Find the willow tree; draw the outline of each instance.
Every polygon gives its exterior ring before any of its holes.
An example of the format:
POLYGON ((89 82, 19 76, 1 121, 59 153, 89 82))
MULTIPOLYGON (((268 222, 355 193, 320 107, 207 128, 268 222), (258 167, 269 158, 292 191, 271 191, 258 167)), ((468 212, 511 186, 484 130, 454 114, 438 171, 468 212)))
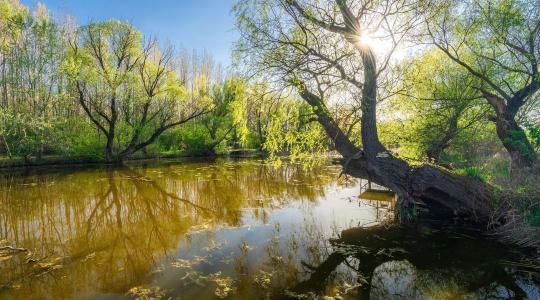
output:
POLYGON ((258 150, 264 150, 264 146, 267 140, 269 127, 272 120, 272 117, 278 114, 283 102, 284 96, 282 93, 275 92, 269 88, 267 83, 255 83, 248 86, 247 91, 247 116, 248 126, 256 136, 257 142, 256 142, 258 150))
POLYGON ((540 5, 538 1, 522 0, 509 1, 505 0, 461 0, 438 3, 434 14, 427 17, 428 40, 455 62, 480 80, 484 84, 477 86, 495 113, 490 119, 496 123, 497 135, 510 155, 514 167, 529 167, 537 161, 537 156, 525 132, 515 119, 520 110, 526 108, 527 104, 540 88, 540 5))
POLYGON ((141 34, 128 24, 117 21, 109 21, 83 26, 72 35, 69 41, 69 57, 64 67, 69 76, 79 104, 89 119, 106 138, 105 157, 108 162, 120 161, 151 144, 166 130, 185 123, 208 112, 208 105, 197 98, 192 98, 173 72, 173 51, 169 49, 160 49, 154 39, 145 43, 141 34), (124 129, 127 133, 119 134, 118 129, 124 129))
POLYGON ((241 39, 237 46, 239 52, 254 68, 275 79, 282 85, 295 88, 302 98, 312 109, 318 121, 343 157, 344 172, 353 176, 366 178, 390 188, 399 195, 398 214, 402 219, 424 212, 449 217, 459 215, 472 216, 479 221, 488 222, 493 195, 490 188, 483 183, 450 173, 430 165, 412 167, 388 151, 379 140, 377 129, 377 110, 378 98, 387 96, 387 88, 393 79, 392 66, 392 56, 400 44, 417 26, 417 3, 412 0, 378 0, 366 1, 348 0, 322 1, 292 0, 244 0, 235 7, 241 39), (344 98, 358 105, 361 113, 361 146, 346 135, 330 111, 329 106, 332 102, 344 98), (385 47, 375 47, 377 36, 387 41, 385 47))
POLYGON ((400 95, 391 99, 393 111, 397 112, 404 120, 404 129, 399 134, 401 143, 410 148, 403 150, 419 160, 425 157, 431 162, 439 164, 444 163, 441 158, 446 149, 450 147, 454 141, 467 132, 472 132, 485 124, 490 107, 483 101, 481 93, 475 88, 482 85, 480 81, 458 66, 454 65, 445 55, 437 51, 432 50, 414 59, 404 61, 406 72, 403 78, 403 88, 399 91, 400 95))
POLYGON ((217 147, 225 141, 231 140, 233 136, 237 138, 239 144, 243 144, 242 142, 247 134, 246 111, 245 83, 242 79, 232 77, 227 79, 221 84, 216 84, 213 88, 210 98, 212 99, 214 109, 208 114, 200 118, 200 122, 209 135, 210 139, 204 146, 203 152, 210 155, 215 155, 217 147))

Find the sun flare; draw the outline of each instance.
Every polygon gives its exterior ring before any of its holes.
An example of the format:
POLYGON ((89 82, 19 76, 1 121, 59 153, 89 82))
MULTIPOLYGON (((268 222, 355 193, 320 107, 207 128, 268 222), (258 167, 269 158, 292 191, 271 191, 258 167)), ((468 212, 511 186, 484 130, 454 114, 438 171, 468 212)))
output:
POLYGON ((362 32, 359 37, 359 43, 364 46, 366 46, 375 47, 376 41, 366 32, 362 32))

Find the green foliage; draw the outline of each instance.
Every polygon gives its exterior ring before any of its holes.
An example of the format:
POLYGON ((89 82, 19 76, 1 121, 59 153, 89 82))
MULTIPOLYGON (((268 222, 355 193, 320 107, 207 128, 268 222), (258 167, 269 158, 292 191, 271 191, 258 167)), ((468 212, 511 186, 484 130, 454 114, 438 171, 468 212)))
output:
POLYGON ((28 157, 32 155, 40 156, 45 151, 55 151, 57 147, 50 143, 56 135, 56 126, 62 119, 58 113, 66 111, 61 106, 65 98, 59 66, 65 54, 59 28, 43 5, 39 4, 33 13, 16 1, 0 0, 0 68, 2 72, 0 78, 0 125, 3 145, 8 155, 28 157))
POLYGON ((456 173, 464 176, 468 176, 476 179, 482 181, 486 182, 488 179, 488 177, 484 174, 483 173, 480 168, 476 167, 466 167, 468 168, 459 169, 455 171, 456 173))
POLYGON ((529 138, 532 142, 533 146, 535 147, 536 151, 540 151, 540 124, 534 124, 529 123, 525 124, 529 138))
POLYGON ((224 143, 221 142, 216 145, 214 140, 209 134, 207 128, 203 125, 199 123, 194 123, 187 126, 181 128, 175 133, 178 134, 180 144, 178 145, 178 149, 185 153, 192 155, 198 156, 213 155, 220 153, 224 151, 224 143))
POLYGON ((329 146, 327 137, 320 125, 305 116, 312 115, 310 108, 293 100, 289 100, 278 112, 274 113, 267 129, 267 138, 263 148, 270 154, 269 159, 274 161, 280 165, 280 154, 288 154, 292 161, 302 161, 305 166, 317 164, 322 159, 321 155, 328 150, 329 146))
POLYGON ((483 120, 488 108, 480 98, 477 91, 474 87, 477 83, 476 79, 458 66, 453 66, 447 58, 439 52, 431 51, 410 61, 404 62, 404 71, 403 92, 392 98, 390 104, 386 108, 388 114, 395 115, 399 121, 387 121, 380 125, 381 137, 386 144, 395 149, 404 157, 417 161, 425 161, 430 160, 437 163, 445 162, 445 158, 449 158, 447 150, 460 139, 475 140, 477 133, 476 128, 483 120))
POLYGON ((59 153, 65 156, 74 157, 80 156, 95 159, 103 159, 103 150, 106 141, 100 134, 95 127, 82 118, 78 117, 76 118, 68 119, 64 122, 58 124, 54 130, 55 136, 53 140, 57 141, 55 145, 59 153))
POLYGON ((4 141, 8 146, 12 155, 27 157, 32 154, 42 145, 43 145, 51 131, 52 127, 51 123, 43 118, 33 118, 31 115, 27 114, 8 112, 3 112, 2 121, 3 135, 5 139, 4 141))
POLYGON ((210 142, 204 143, 208 148, 205 152, 213 152, 215 147, 223 143, 232 142, 238 147, 245 146, 249 130, 247 127, 245 83, 241 78, 228 78, 224 83, 215 85, 210 96, 213 106, 212 111, 201 118, 200 122, 207 131, 211 139, 210 142))

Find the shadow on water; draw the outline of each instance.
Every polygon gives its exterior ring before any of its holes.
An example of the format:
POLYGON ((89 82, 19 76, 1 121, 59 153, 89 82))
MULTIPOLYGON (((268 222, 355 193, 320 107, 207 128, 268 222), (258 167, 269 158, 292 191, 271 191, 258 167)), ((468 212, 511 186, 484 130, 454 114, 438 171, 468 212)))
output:
MULTIPOLYGON (((338 183, 339 167, 324 166, 308 171, 293 163, 276 169, 256 160, 234 161, 149 163, 113 168, 46 169, 1 175, 0 192, 0 299, 240 299, 341 297, 347 299, 443 299, 539 298, 537 270, 532 263, 524 264, 521 253, 511 251, 473 233, 436 231, 425 225, 422 230, 381 225, 390 213, 391 205, 357 198, 365 183, 355 180, 338 183)), ((379 193, 373 197, 387 197, 379 193)))
POLYGON ((289 293, 281 294, 279 298, 294 298, 299 295, 309 293, 325 294, 330 277, 341 267, 347 268, 356 278, 355 283, 348 286, 348 298, 361 299, 540 299, 539 279, 536 266, 513 267, 509 259, 518 259, 523 253, 510 251, 499 244, 481 237, 476 232, 427 230, 431 225, 422 232, 414 228, 376 226, 371 228, 354 228, 343 231, 339 238, 330 240, 334 251, 317 267, 310 266, 311 274, 309 278, 295 285, 289 293))

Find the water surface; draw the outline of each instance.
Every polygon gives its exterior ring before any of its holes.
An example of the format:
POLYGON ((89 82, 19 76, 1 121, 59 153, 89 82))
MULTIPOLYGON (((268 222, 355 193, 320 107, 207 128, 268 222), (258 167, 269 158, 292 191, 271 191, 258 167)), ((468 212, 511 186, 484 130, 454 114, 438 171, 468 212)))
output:
POLYGON ((0 183, 0 247, 11 246, 0 251, 0 299, 213 299, 320 298, 324 296, 349 299, 443 299, 540 298, 537 271, 530 265, 516 260, 520 253, 513 253, 496 243, 469 233, 397 228, 381 224, 391 215, 389 204, 357 198, 366 181, 337 179, 340 168, 330 165, 308 170, 297 164, 287 164, 277 169, 256 160, 231 161, 220 160, 213 162, 171 162, 134 165, 116 168, 36 170, 2 175, 0 183))

